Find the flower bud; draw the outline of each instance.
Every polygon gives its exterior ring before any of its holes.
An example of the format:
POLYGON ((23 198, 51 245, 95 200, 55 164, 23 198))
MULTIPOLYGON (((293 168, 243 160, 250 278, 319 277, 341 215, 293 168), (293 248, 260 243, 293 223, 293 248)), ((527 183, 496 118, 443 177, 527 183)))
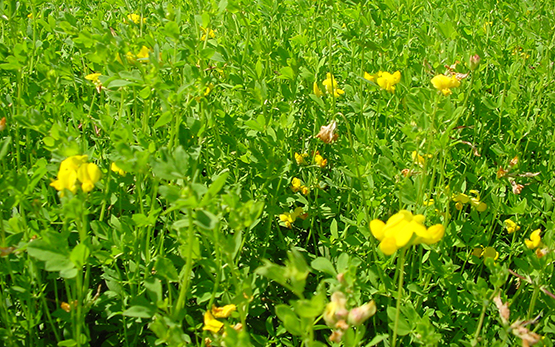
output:
POLYGON ((356 326, 358 326, 365 322, 369 318, 375 314, 376 310, 376 306, 373 300, 372 301, 359 307, 350 310, 349 314, 348 319, 349 324, 356 326))
POLYGON ((470 57, 470 62, 469 67, 470 65, 470 70, 472 71, 476 70, 480 63, 481 58, 480 57, 480 56, 476 54, 470 57))

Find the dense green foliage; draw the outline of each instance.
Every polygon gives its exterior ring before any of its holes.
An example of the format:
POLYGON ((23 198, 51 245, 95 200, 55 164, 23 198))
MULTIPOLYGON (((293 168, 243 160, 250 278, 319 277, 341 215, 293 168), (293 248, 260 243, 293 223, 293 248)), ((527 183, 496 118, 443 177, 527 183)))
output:
POLYGON ((0 344, 7 346, 327 346, 460 346, 553 345, 555 302, 553 197, 555 193, 554 114, 555 9, 549 2, 536 0, 464 2, 383 0, 379 1, 262 0, 180 1, 7 1, 0 1, 0 325, 0 344), (439 242, 395 245, 389 253, 370 221, 387 219, 403 209, 426 216, 425 226, 442 225, 445 233, 439 242), (347 308, 377 309, 370 319, 329 320, 342 297, 347 308), (444 73, 455 84, 442 92, 432 86, 431 79, 444 73), (234 304, 232 312, 209 320, 207 310, 234 304), (386 84, 378 72, 401 73, 398 83, 386 84), (336 124, 336 137, 316 136, 324 126, 336 124))

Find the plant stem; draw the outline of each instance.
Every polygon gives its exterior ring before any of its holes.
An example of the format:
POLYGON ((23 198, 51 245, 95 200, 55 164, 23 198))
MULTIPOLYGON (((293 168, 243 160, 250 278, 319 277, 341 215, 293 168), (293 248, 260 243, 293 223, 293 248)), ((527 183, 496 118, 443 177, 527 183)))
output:
POLYGON ((401 253, 398 260, 398 279, 399 277, 398 285, 397 300, 395 318, 391 347, 395 347, 396 345, 397 332, 398 328, 398 324, 400 312, 400 307, 402 292, 404 276, 405 254, 407 247, 401 248, 401 253))

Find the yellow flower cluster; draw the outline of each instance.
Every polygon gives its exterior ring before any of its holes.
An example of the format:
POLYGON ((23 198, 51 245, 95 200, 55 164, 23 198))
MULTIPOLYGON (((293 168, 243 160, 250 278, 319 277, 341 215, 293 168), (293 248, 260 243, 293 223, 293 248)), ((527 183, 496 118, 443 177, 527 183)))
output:
MULTIPOLYGON (((314 155, 313 159, 315 164, 321 168, 322 168, 326 167, 327 163, 327 159, 324 159, 322 155, 317 151, 312 155, 314 155)), ((295 162, 299 165, 306 165, 308 164, 306 160, 306 159, 309 155, 306 153, 303 154, 295 153, 295 162)))
POLYGON ((285 227, 291 229, 293 224, 297 218, 306 219, 308 214, 304 213, 304 212, 302 207, 297 207, 293 212, 293 213, 288 212, 284 212, 284 213, 279 215, 280 220, 283 222, 285 227))
POLYGON ((364 78, 370 81, 376 82, 381 88, 386 90, 389 92, 394 93, 395 89, 395 85, 399 83, 401 78, 401 74, 400 71, 396 71, 396 72, 392 74, 388 72, 379 71, 376 75, 372 75, 366 72, 364 74, 364 78))
POLYGON ((215 318, 227 318, 236 310, 236 306, 232 304, 228 305, 221 307, 213 306, 211 310, 206 312, 204 316, 204 325, 203 330, 208 330, 215 334, 220 331, 224 324, 220 321, 215 318))
POLYGON ((386 223, 377 219, 370 221, 370 228, 372 233, 380 242, 379 247, 382 252, 387 255, 391 255, 399 249, 409 244, 417 244, 421 243, 432 244, 436 243, 441 240, 445 232, 443 225, 439 224, 426 228, 424 224, 425 217, 421 214, 415 215, 406 210, 402 210, 390 217, 386 223))
POLYGON ((320 168, 324 168, 327 164, 327 159, 325 159, 318 153, 320 152, 316 152, 316 153, 314 157, 314 161, 320 168))
POLYGON ((424 156, 420 155, 417 151, 413 151, 411 154, 412 159, 415 165, 417 165, 423 168, 426 162, 426 159, 430 159, 434 157, 430 154, 424 154, 424 156))
POLYGON ((306 158, 308 157, 308 153, 298 154, 300 153, 295 152, 294 157, 295 155, 295 160, 298 165, 307 165, 306 158))
POLYGON ((519 226, 514 222, 510 219, 508 219, 504 221, 504 223, 508 233, 510 234, 516 231, 520 230, 520 226, 519 226))
POLYGON ((215 32, 211 29, 209 28, 205 28, 201 26, 200 29, 201 30, 203 34, 200 39, 200 41, 204 41, 208 38, 212 39, 216 37, 216 36, 215 32))
POLYGON ((99 78, 101 75, 101 73, 93 73, 85 76, 85 79, 90 80, 95 86, 98 92, 100 93, 102 89, 102 84, 99 78))
POLYGON ((310 191, 309 188, 302 184, 301 180, 299 178, 295 177, 292 180, 291 185, 291 189, 293 192, 297 192, 301 191, 302 194, 307 195, 308 195, 310 191))
POLYGON ((460 81, 457 77, 456 75, 448 76, 441 74, 437 75, 433 78, 432 78, 431 82, 435 88, 439 90, 446 96, 452 94, 451 88, 459 87, 460 85, 460 81))
POLYGON ((126 18, 136 24, 141 24, 139 23, 144 22, 144 18, 143 20, 140 15, 136 14, 132 13, 134 14, 129 14, 126 18))
MULTIPOLYGON (((339 89, 337 82, 331 73, 327 73, 327 77, 322 83, 323 86, 326 93, 335 97, 339 97, 345 93, 343 90, 339 89)), ((317 82, 314 82, 313 87, 314 94, 319 97, 323 96, 324 94, 320 89, 317 82)))
MULTIPOLYGON (((133 64, 138 60, 143 63, 147 63, 148 61, 150 49, 147 47, 143 45, 140 50, 136 55, 129 51, 125 54, 126 59, 128 63, 133 64)), ((116 56, 116 60, 120 63, 123 64, 123 62, 119 54, 116 56)))
POLYGON ((75 194, 78 188, 78 182, 80 183, 81 189, 85 192, 90 192, 94 187, 95 183, 99 181, 102 173, 96 164, 87 162, 88 156, 86 155, 80 155, 78 156, 72 156, 67 158, 61 162, 57 177, 57 180, 53 181, 50 185, 60 192, 60 196, 64 196, 64 190, 68 190, 75 194))
POLYGON ((453 196, 453 201, 455 201, 455 207, 457 210, 461 210, 464 204, 470 203, 478 212, 484 212, 487 208, 487 204, 480 201, 480 196, 478 190, 470 190, 469 193, 475 196, 469 196, 463 193, 460 193, 453 196))

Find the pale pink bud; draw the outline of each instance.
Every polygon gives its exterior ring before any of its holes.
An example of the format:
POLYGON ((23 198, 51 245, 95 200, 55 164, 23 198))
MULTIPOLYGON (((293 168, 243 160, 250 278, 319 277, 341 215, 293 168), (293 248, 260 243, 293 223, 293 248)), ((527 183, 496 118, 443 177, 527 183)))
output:
POLYGON ((372 301, 359 307, 350 310, 348 318, 348 322, 354 326, 358 326, 366 321, 366 320, 376 313, 376 306, 373 300, 372 301))
POLYGON ((474 71, 479 66, 480 62, 481 59, 479 55, 478 56, 477 54, 470 57, 470 70, 474 71))

